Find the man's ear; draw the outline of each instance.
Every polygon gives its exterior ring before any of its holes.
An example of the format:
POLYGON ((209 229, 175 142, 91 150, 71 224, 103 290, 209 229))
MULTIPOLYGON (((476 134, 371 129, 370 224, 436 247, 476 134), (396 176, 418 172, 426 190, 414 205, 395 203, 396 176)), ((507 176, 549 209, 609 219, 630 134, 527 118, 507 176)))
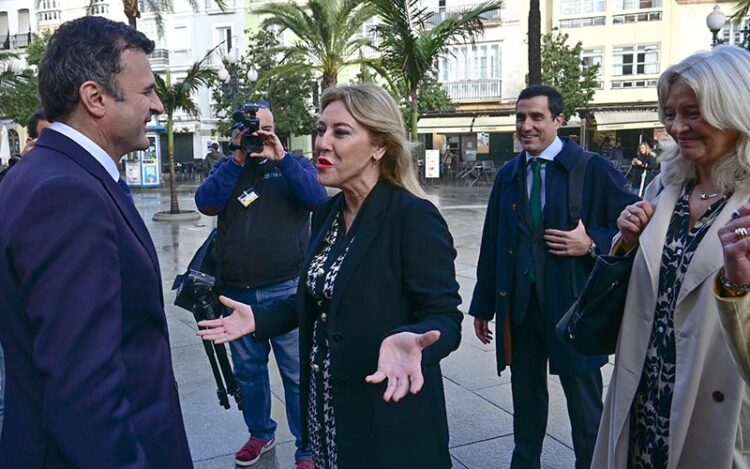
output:
POLYGON ((112 100, 112 97, 104 89, 100 84, 92 80, 90 80, 83 83, 79 88, 79 98, 81 103, 89 114, 99 118, 103 117, 106 113, 106 105, 108 100, 112 100))

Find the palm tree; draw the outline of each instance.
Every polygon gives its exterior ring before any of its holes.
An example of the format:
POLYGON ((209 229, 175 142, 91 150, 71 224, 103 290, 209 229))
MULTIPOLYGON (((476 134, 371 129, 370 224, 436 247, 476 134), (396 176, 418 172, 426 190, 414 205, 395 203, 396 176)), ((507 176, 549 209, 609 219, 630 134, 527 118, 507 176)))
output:
POLYGON ((301 6, 294 3, 272 3, 253 10, 256 14, 269 15, 262 23, 263 28, 275 26, 280 28, 279 33, 289 29, 297 38, 293 45, 277 49, 293 60, 270 71, 272 75, 290 73, 312 69, 322 73, 321 88, 325 89, 336 84, 339 71, 346 65, 359 65, 362 61, 359 55, 360 48, 371 43, 367 38, 356 37, 365 21, 375 15, 374 8, 362 0, 309 0, 307 5, 301 6))
MULTIPOLYGON (((123 5, 124 13, 127 18, 130 25, 135 28, 137 25, 137 19, 141 17, 141 4, 146 11, 155 13, 155 19, 157 26, 157 31, 160 37, 163 33, 164 22, 163 13, 172 13, 174 10, 173 0, 123 0, 123 5)), ((93 14, 95 11, 96 0, 90 0, 87 8, 88 14, 93 14)), ((214 3, 223 11, 227 8, 226 0, 214 0, 214 3)), ((188 0, 192 9, 197 12, 199 8, 198 0, 188 0)))
POLYGON ((374 64, 375 68, 389 83, 392 91, 400 91, 401 97, 407 101, 411 109, 409 126, 411 138, 416 141, 417 137, 418 105, 418 92, 428 74, 434 67, 438 59, 447 54, 450 46, 461 43, 474 42, 476 35, 483 30, 482 15, 501 8, 501 0, 488 1, 458 15, 450 16, 428 29, 428 24, 435 14, 420 6, 420 0, 368 0, 376 9, 380 22, 375 28, 380 43, 377 47, 382 55, 379 64, 374 64))
POLYGON ((156 91, 163 104, 167 119, 167 131, 170 178, 169 184, 170 190, 170 214, 180 214, 178 205, 175 178, 173 117, 175 112, 181 110, 194 117, 199 114, 199 107, 192 98, 193 93, 201 86, 206 86, 216 78, 216 72, 202 67, 207 58, 214 50, 210 50, 201 61, 194 63, 182 80, 172 84, 170 69, 167 68, 164 80, 155 73, 156 91))
POLYGON ((18 55, 11 52, 0 52, 0 94, 11 93, 14 87, 24 82, 26 78, 21 68, 18 64, 18 55))
POLYGON ((740 26, 743 18, 750 13, 750 0, 739 0, 735 6, 731 17, 733 22, 735 26, 740 26))

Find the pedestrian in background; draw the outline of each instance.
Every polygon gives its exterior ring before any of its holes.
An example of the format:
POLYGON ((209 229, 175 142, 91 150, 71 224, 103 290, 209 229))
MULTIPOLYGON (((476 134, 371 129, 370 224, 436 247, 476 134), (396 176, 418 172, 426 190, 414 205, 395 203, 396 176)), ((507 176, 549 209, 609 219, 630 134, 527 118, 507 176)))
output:
POLYGON ((644 141, 639 144, 637 152, 631 163, 631 169, 630 173, 631 179, 631 189, 641 197, 645 188, 653 179, 657 172, 657 161, 656 156, 648 143, 644 141))
POLYGON ((151 238, 116 167, 124 154, 149 147, 145 123, 163 110, 147 55, 154 50, 154 42, 132 27, 96 16, 88 16, 62 24, 51 38, 39 71, 39 92, 51 126, 44 130, 29 153, 17 164, 0 185, 0 273, 0 340, 5 351, 7 379, 5 415, 0 443, 0 468, 192 468, 173 370, 157 255, 151 238))
POLYGON ((215 163, 219 161, 224 156, 220 150, 220 145, 216 142, 211 142, 211 151, 206 155, 205 160, 205 175, 206 177, 210 174, 215 163))
POLYGON ((729 268, 728 286, 747 281, 723 255, 718 232, 730 219, 732 212, 748 201, 750 194, 750 74, 750 53, 735 46, 716 46, 712 51, 696 53, 664 71, 657 83, 659 116, 674 144, 664 146, 661 173, 646 190, 646 200, 628 206, 618 217, 619 238, 614 247, 615 253, 636 249, 608 394, 597 441, 592 468, 672 468, 689 469, 745 467, 750 463, 750 438, 747 421, 740 421, 740 415, 749 415, 748 388, 734 364, 720 327, 719 313, 714 296, 714 279, 724 265, 729 268))
MULTIPOLYGON (((316 468, 449 468, 451 461, 440 361, 459 346, 461 315, 457 308, 460 301, 454 267, 456 254, 446 223, 435 206, 424 198, 414 172, 411 144, 407 140, 400 110, 394 99, 375 84, 328 88, 321 97, 321 113, 315 142, 320 183, 343 191, 319 205, 313 216, 311 235, 296 297, 281 303, 253 308, 221 297, 235 312, 227 318, 199 323, 210 328, 199 332, 205 338, 221 343, 248 334, 265 339, 300 326, 301 390, 306 426, 316 468)), ((264 153, 281 152, 279 145, 266 145, 264 153)))

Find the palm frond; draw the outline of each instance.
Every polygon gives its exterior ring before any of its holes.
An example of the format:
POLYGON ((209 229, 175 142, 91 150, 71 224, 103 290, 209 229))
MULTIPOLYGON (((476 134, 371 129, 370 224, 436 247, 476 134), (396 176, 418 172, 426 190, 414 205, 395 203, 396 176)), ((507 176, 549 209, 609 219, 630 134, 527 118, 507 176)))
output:
POLYGON ((742 21, 750 12, 750 0, 740 0, 735 6, 734 10, 732 12, 731 18, 734 26, 738 27, 742 25, 742 21))

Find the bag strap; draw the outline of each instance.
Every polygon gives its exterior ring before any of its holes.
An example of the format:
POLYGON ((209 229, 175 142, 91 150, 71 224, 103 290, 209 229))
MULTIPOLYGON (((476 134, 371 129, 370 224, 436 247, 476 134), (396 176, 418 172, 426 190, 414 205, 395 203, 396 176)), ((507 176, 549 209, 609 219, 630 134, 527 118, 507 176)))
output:
MULTIPOLYGON (((575 229, 581 217, 582 201, 584 179, 587 167, 592 155, 591 153, 582 150, 575 165, 569 173, 568 178, 568 212, 570 229, 575 229)), ((571 258, 569 262, 570 267, 571 285, 574 297, 578 297, 579 291, 576 276, 576 266, 577 262, 571 258)))
POLYGON ((575 227, 580 219, 581 215, 583 188, 584 179, 587 167, 592 155, 591 153, 583 151, 579 155, 578 161, 569 173, 568 178, 568 209, 569 221, 571 229, 575 227))

